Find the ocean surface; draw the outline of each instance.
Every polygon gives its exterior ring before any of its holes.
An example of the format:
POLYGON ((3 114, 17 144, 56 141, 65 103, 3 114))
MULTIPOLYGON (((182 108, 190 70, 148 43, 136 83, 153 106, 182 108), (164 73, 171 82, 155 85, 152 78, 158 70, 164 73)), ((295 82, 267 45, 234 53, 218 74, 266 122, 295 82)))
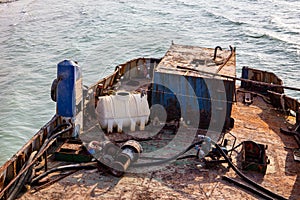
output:
MULTIPOLYGON (((65 59, 77 60, 83 71, 84 85, 90 85, 102 77, 112 72, 116 65, 138 57, 160 57, 164 55, 173 39, 174 43, 210 47, 221 46, 226 49, 230 44, 237 48, 237 73, 240 77, 241 68, 245 66, 272 71, 279 75, 286 85, 300 88, 300 0, 196 0, 98 0, 71 0, 65 1, 43 0, 21 0, 10 3, 0 4, 0 164, 2 164, 17 152, 55 113, 55 104, 50 97, 50 89, 52 80, 56 78, 56 64, 65 59)), ((300 100, 300 93, 286 90, 288 94, 300 100)))

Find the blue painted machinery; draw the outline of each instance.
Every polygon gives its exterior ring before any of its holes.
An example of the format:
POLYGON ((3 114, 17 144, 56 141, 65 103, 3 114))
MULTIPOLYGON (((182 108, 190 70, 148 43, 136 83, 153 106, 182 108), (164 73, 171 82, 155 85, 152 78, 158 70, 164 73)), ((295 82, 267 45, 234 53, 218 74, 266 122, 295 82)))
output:
POLYGON ((57 78, 53 82, 51 90, 51 96, 52 100, 56 101, 56 115, 63 117, 67 121, 71 121, 74 126, 73 137, 77 137, 79 135, 82 128, 82 110, 83 106, 82 89, 82 73, 81 69, 75 61, 65 60, 57 64, 57 78))

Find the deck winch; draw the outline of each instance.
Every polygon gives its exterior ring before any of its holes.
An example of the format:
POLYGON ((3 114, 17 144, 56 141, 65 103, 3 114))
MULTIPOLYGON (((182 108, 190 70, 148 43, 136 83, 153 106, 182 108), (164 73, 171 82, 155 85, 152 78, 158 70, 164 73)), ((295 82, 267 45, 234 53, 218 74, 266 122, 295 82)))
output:
POLYGON ((134 140, 129 140, 123 144, 120 148, 112 143, 112 142, 108 140, 105 140, 101 142, 97 141, 92 141, 88 144, 86 144, 88 152, 101 163, 108 167, 109 167, 111 173, 116 176, 119 177, 123 175, 132 163, 137 161, 139 157, 143 150, 141 144, 134 140))
POLYGON ((138 159, 143 150, 142 147, 137 141, 133 140, 129 140, 123 144, 120 149, 121 149, 119 154, 117 155, 115 160, 112 166, 113 169, 111 170, 114 175, 117 176, 122 176, 131 164, 132 162, 136 162, 138 159))

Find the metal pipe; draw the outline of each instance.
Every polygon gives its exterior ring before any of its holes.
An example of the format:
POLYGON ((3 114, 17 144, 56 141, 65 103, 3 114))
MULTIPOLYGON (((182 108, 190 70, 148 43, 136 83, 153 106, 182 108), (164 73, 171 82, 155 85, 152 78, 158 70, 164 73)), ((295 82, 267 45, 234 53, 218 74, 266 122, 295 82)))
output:
POLYGON ((209 75, 216 76, 224 78, 236 80, 252 83, 260 85, 262 85, 270 87, 275 87, 287 89, 298 91, 300 91, 300 88, 298 88, 286 86, 276 84, 272 84, 263 82, 257 81, 241 78, 234 77, 220 74, 213 73, 200 70, 193 69, 185 67, 179 66, 176 67, 179 69, 181 69, 193 71, 209 75))
POLYGON ((216 46, 214 51, 214 55, 213 60, 215 60, 217 55, 217 51, 219 48, 222 52, 222 48, 220 46, 216 46))

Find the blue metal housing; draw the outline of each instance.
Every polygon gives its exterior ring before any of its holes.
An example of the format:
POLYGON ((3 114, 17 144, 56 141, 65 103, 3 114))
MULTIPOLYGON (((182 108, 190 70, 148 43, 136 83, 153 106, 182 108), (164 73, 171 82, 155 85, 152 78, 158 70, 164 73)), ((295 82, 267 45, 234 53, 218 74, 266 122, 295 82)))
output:
POLYGON ((80 93, 82 88, 80 84, 77 84, 78 80, 81 84, 81 70, 78 65, 74 62, 69 60, 65 60, 57 64, 57 77, 58 81, 57 90, 57 113, 59 116, 68 117, 75 117, 76 115, 76 109, 78 102, 76 102, 76 92, 80 93))
POLYGON ((176 74, 160 73, 156 72, 154 75, 154 83, 152 95, 152 105, 156 104, 160 104, 168 111, 171 106, 174 111, 174 105, 178 112, 172 114, 171 118, 181 117, 185 120, 197 125, 199 119, 199 126, 204 128, 208 126, 210 122, 211 117, 211 113, 216 110, 227 112, 225 113, 226 118, 225 121, 229 123, 231 114, 235 88, 235 81, 221 80, 224 85, 224 91, 220 90, 220 94, 215 94, 212 100, 210 91, 207 85, 214 81, 213 79, 204 78, 200 77, 184 76, 176 74), (216 109, 212 110, 212 101, 214 101, 214 106, 216 109))
POLYGON ((235 92, 235 79, 227 78, 220 77, 223 75, 235 77, 235 49, 219 51, 220 48, 203 48, 199 47, 173 44, 155 69, 153 81, 154 81, 151 100, 151 105, 160 104, 165 108, 167 115, 167 121, 181 118, 185 121, 200 127, 207 128, 208 126, 216 128, 217 132, 224 124, 227 129, 232 126, 231 113, 233 100, 235 92))
MULTIPOLYGON (((248 67, 243 67, 242 70, 242 78, 244 79, 248 79, 248 67)), ((243 81, 241 83, 241 88, 246 88, 247 87, 247 83, 243 81)))

